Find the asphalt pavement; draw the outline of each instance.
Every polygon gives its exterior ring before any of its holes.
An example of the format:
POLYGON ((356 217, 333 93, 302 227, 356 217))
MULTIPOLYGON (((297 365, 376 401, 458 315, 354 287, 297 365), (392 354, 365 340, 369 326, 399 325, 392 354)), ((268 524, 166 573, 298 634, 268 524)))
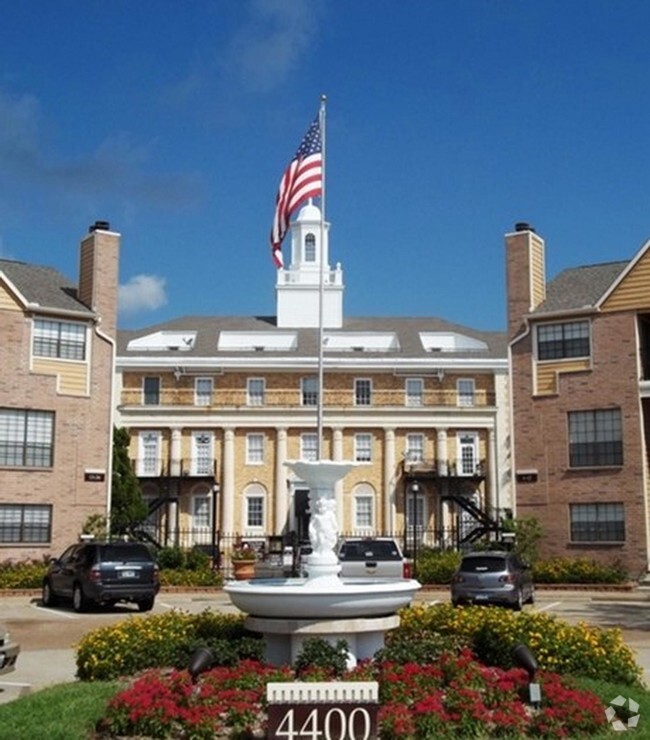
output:
MULTIPOLYGON (((51 685, 76 681, 76 669, 74 643, 87 631, 108 623, 120 621, 130 614, 138 614, 126 608, 102 614, 76 615, 70 610, 47 610, 40 607, 38 598, 4 596, 0 608, 0 619, 7 622, 14 635, 19 625, 25 625, 20 635, 21 650, 15 671, 0 677, 0 705, 51 685), (69 647, 44 647, 55 640, 44 638, 53 631, 60 636, 58 643, 69 647), (26 643, 28 635, 37 637, 32 642, 36 649, 29 648, 26 643)), ((538 592, 538 600, 533 609, 552 613, 573 622, 582 620, 602 626, 617 626, 623 629, 626 642, 634 651, 637 661, 644 671, 645 684, 650 687, 650 589, 639 589, 631 593, 601 592, 538 592)), ((197 612, 209 607, 220 611, 237 612, 224 592, 212 592, 208 594, 158 594, 155 610, 156 614, 174 608, 197 612)), ((417 600, 429 603, 448 602, 447 592, 427 589, 419 592, 417 600)))

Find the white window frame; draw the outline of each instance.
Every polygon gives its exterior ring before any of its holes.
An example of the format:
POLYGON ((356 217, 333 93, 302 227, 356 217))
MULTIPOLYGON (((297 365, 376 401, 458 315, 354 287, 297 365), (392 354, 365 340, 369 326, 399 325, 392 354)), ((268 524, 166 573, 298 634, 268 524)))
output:
POLYGON ((142 378, 142 405, 151 405, 155 406, 160 405, 161 399, 161 380, 160 376, 147 375, 142 378), (152 391, 147 391, 146 387, 147 381, 156 381, 157 386, 155 403, 147 400, 147 395, 153 395, 152 391))
POLYGON ((472 476, 476 474, 479 463, 479 435, 475 432, 458 430, 457 435, 457 474, 461 476, 472 476), (467 453, 471 452, 471 456, 467 453))
POLYGON ((375 497, 372 491, 369 487, 363 486, 357 491, 355 491, 353 501, 353 515, 354 527, 356 531, 374 531, 375 527, 375 497))
POLYGON ((355 462, 359 462, 368 463, 372 462, 373 456, 373 435, 370 433, 356 433, 354 436, 354 458, 355 462))
POLYGON ((202 534, 209 533, 211 524, 211 497, 209 493, 192 494, 191 501, 191 506, 192 528, 195 534, 202 534))
POLYGON ((54 460, 55 426, 55 413, 51 411, 46 411, 35 409, 0 408, 0 465, 7 467, 49 469, 53 467, 54 460))
POLYGON ((408 407, 419 407, 423 406, 424 400, 424 382, 422 378, 411 377, 413 378, 405 378, 405 405, 408 407))
POLYGON ((354 383, 354 405, 358 407, 368 407, 372 406, 373 388, 372 379, 368 378, 355 378, 354 383))
POLYGON ((191 444, 192 448, 190 469, 192 475, 199 476, 210 476, 214 474, 214 434, 210 431, 197 431, 192 431, 191 444))
POLYGON ((422 433, 407 433, 405 440, 405 460, 408 462, 422 462, 425 458, 424 452, 425 450, 425 435, 422 433))
POLYGON ((255 432, 246 434, 246 465, 263 465, 265 456, 265 436, 263 433, 255 432))
POLYGON ((196 406, 210 406, 212 402, 213 389, 214 385, 213 378, 209 377, 196 377, 194 384, 194 402, 196 406))
POLYGON ((247 406, 262 406, 265 404, 266 384, 265 379, 260 377, 252 377, 247 379, 247 406))
POLYGON ((137 474, 140 477, 159 477, 162 473, 162 464, 161 451, 162 435, 160 431, 147 430, 139 432, 138 437, 137 474))
POLYGON ((243 529, 246 535, 259 535, 264 533, 266 528, 267 508, 267 498, 265 490, 258 484, 253 484, 244 491, 242 517, 243 515, 243 529), (259 507, 258 512, 254 510, 253 505, 257 506, 259 502, 259 507), (256 523, 250 524, 254 514, 256 523))
POLYGON ((318 406, 318 395, 319 391, 318 386, 318 378, 315 376, 308 376, 301 378, 301 406, 318 406))
POLYGON ((83 362, 87 360, 87 326, 79 323, 47 319, 34 319, 33 324, 32 347, 32 353, 34 357, 83 362))
POLYGON ((317 243, 315 234, 310 232, 305 235, 304 248, 304 263, 316 263, 317 257, 317 251, 316 247, 317 243))
POLYGON ((300 437, 300 459, 304 461, 316 461, 318 458, 318 435, 310 432, 311 433, 302 433, 300 437))
POLYGON ((463 407, 471 407, 475 406, 476 398, 476 390, 474 378, 459 378, 457 381, 457 392, 458 406, 463 407))

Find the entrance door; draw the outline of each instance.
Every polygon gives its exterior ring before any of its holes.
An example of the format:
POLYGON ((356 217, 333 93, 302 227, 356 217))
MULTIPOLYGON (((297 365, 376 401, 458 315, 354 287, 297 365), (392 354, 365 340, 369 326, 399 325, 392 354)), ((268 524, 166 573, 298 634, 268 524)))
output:
POLYGON ((294 493, 294 504, 295 528, 298 544, 309 544, 309 523, 310 519, 309 504, 309 489, 296 489, 294 493))

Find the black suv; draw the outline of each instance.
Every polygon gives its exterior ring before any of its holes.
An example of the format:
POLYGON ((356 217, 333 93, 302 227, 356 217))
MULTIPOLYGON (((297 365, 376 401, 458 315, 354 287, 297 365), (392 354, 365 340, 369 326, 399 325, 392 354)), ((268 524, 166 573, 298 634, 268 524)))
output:
POLYGON ((43 581, 42 592, 42 601, 45 606, 54 605, 59 598, 71 599, 75 611, 82 612, 94 605, 113 605, 120 601, 135 602, 141 611, 150 611, 154 604, 155 596, 159 589, 159 569, 151 552, 145 544, 134 542, 112 542, 84 541, 71 546, 58 558, 52 560, 43 581))

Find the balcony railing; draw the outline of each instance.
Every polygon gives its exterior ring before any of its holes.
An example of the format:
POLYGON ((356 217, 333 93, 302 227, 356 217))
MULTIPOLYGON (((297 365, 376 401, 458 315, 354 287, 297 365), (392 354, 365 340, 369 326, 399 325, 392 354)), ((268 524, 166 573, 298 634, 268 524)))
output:
MULTIPOLYGON (((131 407, 192 407, 196 409, 236 409, 250 408, 258 411, 262 408, 272 409, 297 408, 295 407, 315 408, 317 404, 317 393, 308 399, 312 403, 304 404, 304 395, 300 388, 292 389, 266 390, 263 397, 256 396, 251 401, 245 389, 215 389, 208 404, 203 397, 197 405, 194 389, 161 388, 158 398, 159 404, 146 403, 142 390, 138 388, 130 389, 122 389, 120 401, 122 406, 131 407)), ((453 407, 467 410, 495 406, 495 392, 477 390, 472 397, 458 393, 455 389, 424 391, 420 404, 411 396, 407 397, 405 390, 389 390, 373 389, 369 404, 365 404, 362 408, 405 408, 416 414, 418 409, 429 409, 437 407, 453 407)), ((324 406, 328 408, 356 408, 354 390, 326 389, 324 393, 324 406)))
POLYGON ((160 458, 147 458, 139 457, 131 460, 132 467, 137 477, 144 478, 175 477, 184 478, 207 478, 214 479, 217 471, 217 460, 200 458, 184 458, 177 461, 160 458))
POLYGON ((431 459, 409 460, 407 457, 402 463, 404 475, 408 478, 417 478, 418 476, 451 477, 482 478, 486 476, 486 460, 479 460, 473 466, 461 465, 456 461, 448 461, 444 464, 436 459, 431 459))

